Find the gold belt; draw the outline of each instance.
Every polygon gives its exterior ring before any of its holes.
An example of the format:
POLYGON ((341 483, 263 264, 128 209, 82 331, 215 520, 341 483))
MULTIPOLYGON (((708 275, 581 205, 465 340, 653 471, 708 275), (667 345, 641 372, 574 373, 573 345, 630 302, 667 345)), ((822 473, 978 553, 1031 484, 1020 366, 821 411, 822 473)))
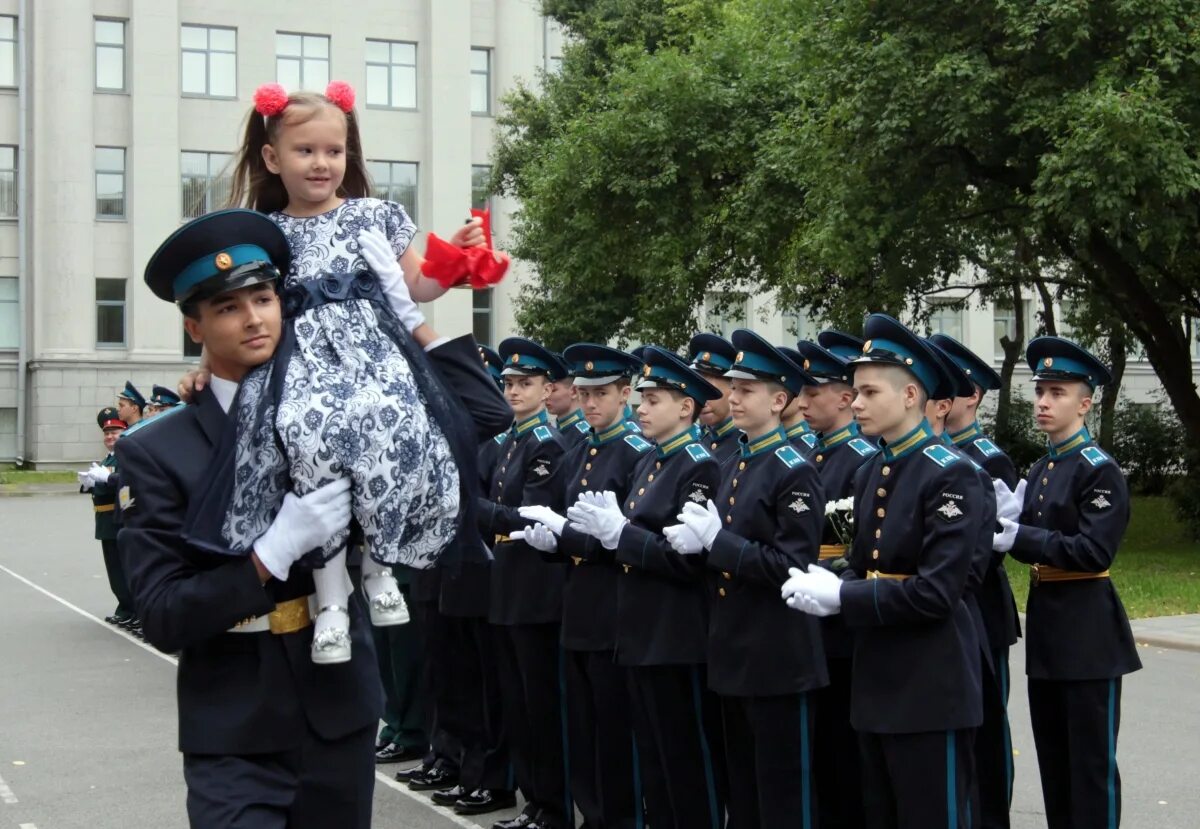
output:
POLYGON ((278 603, 266 617, 251 617, 235 625, 231 632, 264 632, 268 630, 273 634, 287 634, 302 630, 312 624, 310 609, 310 596, 303 596, 278 603))
POLYGON ((840 544, 822 544, 819 548, 818 560, 829 560, 844 557, 848 549, 848 545, 840 544))
POLYGON ((900 574, 886 573, 876 570, 872 570, 866 573, 867 580, 878 579, 898 580, 901 581, 908 579, 912 574, 900 574))
POLYGON ((496 534, 494 537, 494 544, 506 543, 511 541, 510 537, 505 534, 496 534))
POLYGON ((94 505, 94 513, 104 513, 114 511, 115 507, 115 502, 114 504, 98 505, 94 505))
POLYGON ((1105 579, 1110 577, 1109 569, 1102 572, 1091 572, 1073 571, 1049 565, 1036 565, 1031 565, 1030 574, 1031 585, 1036 585, 1042 582, 1052 582, 1105 579))

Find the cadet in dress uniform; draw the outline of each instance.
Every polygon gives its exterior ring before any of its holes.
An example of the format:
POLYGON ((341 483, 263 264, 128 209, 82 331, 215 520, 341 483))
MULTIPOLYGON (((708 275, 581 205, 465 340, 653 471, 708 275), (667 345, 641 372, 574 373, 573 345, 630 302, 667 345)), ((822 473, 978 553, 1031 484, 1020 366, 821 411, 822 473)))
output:
POLYGON ((720 398, 706 402, 700 416, 704 442, 706 446, 722 466, 739 452, 738 439, 741 433, 734 424, 729 405, 730 380, 725 376, 732 366, 737 352, 730 342, 715 334, 702 333, 694 336, 689 343, 687 360, 691 368, 722 393, 720 398))
POLYGON ((861 355, 864 342, 863 338, 841 331, 833 329, 827 329, 818 333, 817 344, 837 356, 848 361, 856 359, 861 355))
POLYGON ((811 736, 816 711, 810 692, 829 684, 819 626, 814 618, 792 613, 775 599, 791 568, 804 568, 818 559, 826 497, 816 470, 787 439, 779 415, 804 386, 816 381, 758 334, 739 328, 731 337, 738 354, 727 376, 731 378, 731 410, 740 431, 740 455, 726 464, 715 504, 687 504, 679 517, 686 532, 676 534, 677 551, 684 553, 708 550, 710 617, 708 649, 708 684, 720 697, 729 780, 729 816, 732 829, 773 829, 780 826, 811 824, 816 818, 815 790, 812 777, 811 736))
MULTIPOLYGON (((802 394, 797 394, 788 405, 781 415, 781 424, 784 429, 789 442, 807 459, 811 458, 816 448, 818 441, 818 436, 806 421, 802 409, 802 394)), ((805 358, 795 349, 784 347, 778 347, 781 352, 796 365, 802 366, 805 358)))
POLYGON ((980 647, 974 623, 963 599, 982 528, 978 515, 984 496, 976 468, 934 436, 923 414, 926 397, 946 397, 950 382, 928 344, 891 317, 877 313, 868 318, 861 356, 851 363, 857 396, 853 407, 863 432, 884 438, 887 447, 867 462, 855 476, 855 535, 849 558, 853 579, 843 580, 820 567, 794 574, 782 591, 789 604, 819 617, 840 612, 856 634, 851 703, 851 722, 859 733, 862 756, 864 808, 868 827, 921 829, 970 826, 971 743, 982 717, 980 695, 980 647))
POLYGON ((479 503, 480 529, 485 539, 492 538, 494 559, 491 570, 490 618, 496 637, 505 731, 516 773, 516 781, 527 802, 519 818, 496 823, 494 827, 549 827, 555 829, 573 825, 573 809, 568 791, 565 763, 565 701, 561 692, 562 656, 559 641, 566 565, 547 562, 523 540, 512 540, 510 534, 530 524, 517 510, 523 506, 545 506, 561 509, 559 480, 565 447, 545 408, 546 388, 557 361, 549 351, 530 340, 514 337, 501 342, 498 351, 504 363, 505 388, 516 422, 502 441, 488 496, 479 503))
MULTIPOLYGON (((520 514, 536 525, 522 537, 552 560, 569 562, 563 597, 562 645, 565 651, 568 739, 571 794, 587 826, 633 829, 641 824, 640 781, 636 778, 632 728, 623 669, 615 663, 618 569, 613 556, 598 540, 567 525, 564 516, 547 507, 521 507, 520 514)), ((559 503, 573 505, 584 492, 612 492, 617 502, 627 499, 639 461, 654 447, 631 427, 624 414, 632 376, 642 365, 629 354, 602 345, 575 344, 563 351, 590 427, 588 440, 570 450, 562 462, 564 492, 559 503)))
MULTIPOLYGON (((1008 828, 1013 786, 1013 756, 1007 709, 1010 686, 1008 649, 1017 641, 1020 629, 1016 605, 1003 563, 1004 553, 992 555, 977 594, 977 600, 986 634, 995 681, 983 683, 984 720, 976 735, 975 756, 980 798, 979 825, 986 829, 1004 829, 1008 828)), ((944 334, 935 334, 929 339, 966 374, 971 383, 970 394, 957 397, 946 419, 946 432, 956 448, 983 468, 991 478, 1001 480, 1010 489, 1016 486, 1019 477, 1011 460, 982 430, 977 421, 978 406, 987 391, 1001 389, 1001 379, 991 366, 956 340, 944 334)))
POLYGON ((116 404, 119 418, 130 427, 137 425, 143 418, 146 401, 144 397, 131 382, 127 381, 121 391, 117 393, 116 404))
POLYGON ((181 404, 181 399, 177 393, 165 387, 155 384, 152 388, 152 394, 145 406, 145 418, 148 419, 171 409, 181 404))
POLYGON ((1006 517, 1003 503, 995 548, 1032 567, 1026 622, 1026 657, 1031 718, 1037 753, 1049 829, 1119 826, 1122 793, 1115 754, 1120 722, 1121 676, 1141 668, 1127 616, 1108 572, 1129 521, 1129 498, 1125 479, 1117 463, 1093 442, 1085 424, 1095 387, 1112 381, 1108 369, 1084 349, 1059 337, 1039 337, 1030 342, 1026 355, 1036 383, 1035 411, 1039 428, 1047 434, 1049 452, 1032 467, 1018 518, 1006 517))
MULTIPOLYGON (((819 713, 814 732, 814 752, 820 826, 854 829, 864 826, 861 791, 861 773, 857 737, 850 723, 851 672, 854 639, 839 614, 821 620, 830 685, 815 693, 819 713)), ((853 496, 853 477, 857 470, 880 450, 876 443, 862 435, 851 409, 854 398, 847 361, 811 341, 801 341, 796 345, 804 368, 818 383, 804 388, 800 396, 803 416, 820 438, 809 460, 818 469, 828 504, 853 496)), ((845 558, 847 547, 827 518, 823 532, 820 559, 837 571, 848 565, 845 558)))
POLYGON ((645 438, 655 442, 654 451, 643 456, 629 492, 618 506, 580 502, 569 508, 570 526, 593 535, 605 549, 614 550, 620 568, 617 585, 617 662, 625 668, 649 825, 662 829, 718 829, 723 826, 723 770, 719 705, 705 684, 708 616, 704 565, 698 556, 677 554, 663 533, 686 503, 705 503, 717 493, 721 467, 703 444, 696 420, 705 402, 720 398, 722 392, 673 354, 653 346, 646 348, 638 388, 642 397, 638 411, 645 438))
POLYGON ((91 493, 95 518, 95 538, 101 541, 103 558, 110 589, 117 601, 116 610, 104 620, 117 626, 130 628, 135 631, 140 627, 117 548, 117 528, 114 518, 117 489, 114 481, 117 464, 114 448, 117 440, 128 426, 119 416, 116 407, 107 407, 99 411, 97 422, 102 431, 106 455, 104 459, 79 475, 82 492, 91 493))
POLYGON ((552 365, 549 374, 549 392, 546 403, 547 411, 554 417, 556 425, 563 439, 564 447, 573 447, 585 441, 590 433, 590 427, 585 418, 570 372, 570 366, 560 353, 548 352, 552 358, 552 365))

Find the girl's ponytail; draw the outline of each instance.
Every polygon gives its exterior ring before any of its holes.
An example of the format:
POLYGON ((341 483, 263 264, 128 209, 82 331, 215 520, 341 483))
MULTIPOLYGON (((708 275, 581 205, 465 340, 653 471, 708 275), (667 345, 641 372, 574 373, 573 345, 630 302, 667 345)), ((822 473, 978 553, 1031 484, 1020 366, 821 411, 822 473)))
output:
POLYGON ((268 170, 262 153, 263 147, 270 142, 265 118, 255 110, 251 110, 247 118, 242 145, 236 159, 228 207, 246 207, 267 213, 283 209, 287 203, 287 194, 280 177, 268 170))

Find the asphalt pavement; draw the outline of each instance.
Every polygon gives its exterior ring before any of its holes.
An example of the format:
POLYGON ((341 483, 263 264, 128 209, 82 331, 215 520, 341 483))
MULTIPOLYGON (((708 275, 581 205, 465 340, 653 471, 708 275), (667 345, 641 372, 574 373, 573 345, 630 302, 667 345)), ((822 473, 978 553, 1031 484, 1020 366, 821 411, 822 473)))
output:
MULTIPOLYGON (((185 791, 177 749, 173 660, 100 621, 112 608, 98 543, 93 539, 90 499, 43 496, 0 499, 0 829, 127 829, 131 827, 185 827, 185 791)), ((1119 759, 1124 788, 1124 825, 1128 829, 1192 829, 1200 824, 1200 697, 1200 652, 1144 646, 1139 649, 1146 669, 1125 679, 1119 759)), ((1018 646, 1012 654, 1013 692, 1011 706, 1016 776, 1013 828, 1045 827, 1023 677, 1023 652, 1018 646)), ((382 766, 377 778, 374 826, 380 829, 443 829, 484 825, 453 815, 390 780, 396 766, 382 766)))

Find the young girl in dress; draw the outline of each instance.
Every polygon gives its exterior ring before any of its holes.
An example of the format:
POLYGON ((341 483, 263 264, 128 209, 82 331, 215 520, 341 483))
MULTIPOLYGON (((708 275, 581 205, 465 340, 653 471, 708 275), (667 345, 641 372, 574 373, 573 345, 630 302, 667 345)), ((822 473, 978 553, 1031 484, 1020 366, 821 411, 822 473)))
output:
MULTIPOLYGON (((280 289, 285 319, 291 320, 273 360, 244 379, 231 413, 237 420, 231 491, 221 497, 223 542, 246 554, 265 530, 288 489, 301 495, 344 476, 352 479, 354 515, 364 540, 363 583, 373 625, 403 624, 409 618, 390 565, 430 568, 457 533, 460 510, 459 458, 468 450, 447 397, 415 339, 425 322, 415 303, 440 297, 447 287, 420 274, 425 261, 410 245, 417 229, 400 204, 371 198, 350 86, 334 81, 324 94, 286 92, 277 84, 264 85, 256 93, 233 179, 232 203, 268 213, 288 238, 292 259, 280 289)), ((337 663, 350 659, 348 603, 351 586, 344 564, 349 528, 328 544, 313 565, 318 608, 312 651, 316 663, 337 663)), ((480 221, 474 219, 451 236, 450 244, 465 249, 484 242, 480 221)))

